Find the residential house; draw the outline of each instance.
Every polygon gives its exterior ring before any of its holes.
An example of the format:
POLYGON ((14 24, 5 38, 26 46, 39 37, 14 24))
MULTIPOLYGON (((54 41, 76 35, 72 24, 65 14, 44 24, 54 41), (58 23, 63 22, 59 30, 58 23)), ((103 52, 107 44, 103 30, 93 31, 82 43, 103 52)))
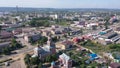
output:
POLYGON ((72 48, 74 45, 74 43, 72 41, 66 40, 60 43, 56 44, 56 48, 61 49, 63 50, 72 48))
POLYGON ((101 58, 97 59, 95 61, 100 64, 107 63, 107 61, 105 59, 101 58))
POLYGON ((52 33, 51 32, 47 30, 43 30, 42 33, 43 36, 48 36, 52 33))
POLYGON ((11 42, 2 42, 4 43, 0 43, 0 50, 1 52, 3 48, 8 47, 9 47, 11 42))
POLYGON ((16 29, 11 32, 14 34, 14 35, 22 33, 22 29, 16 29))
POLYGON ((120 63, 111 63, 108 68, 120 68, 120 63))
POLYGON ((89 54, 90 61, 92 61, 98 58, 97 54, 93 53, 91 54, 89 54))
POLYGON ((51 34, 55 35, 56 34, 61 34, 62 33, 62 29, 61 31, 58 27, 57 29, 53 29, 51 30, 51 34))
POLYGON ((54 28, 59 28, 59 26, 57 25, 52 25, 51 28, 56 29, 54 28))
POLYGON ((30 42, 31 38, 33 40, 31 41, 36 41, 40 39, 41 35, 40 33, 30 33, 26 35, 25 34, 24 39, 26 42, 30 42))
POLYGON ((120 34, 120 27, 117 27, 115 30, 116 33, 120 34))
POLYGON ((0 38, 4 39, 5 38, 9 38, 13 37, 13 34, 10 32, 5 31, 1 31, 0 34, 0 38))
POLYGON ((61 68, 72 68, 72 61, 69 56, 64 53, 59 56, 59 60, 61 68))

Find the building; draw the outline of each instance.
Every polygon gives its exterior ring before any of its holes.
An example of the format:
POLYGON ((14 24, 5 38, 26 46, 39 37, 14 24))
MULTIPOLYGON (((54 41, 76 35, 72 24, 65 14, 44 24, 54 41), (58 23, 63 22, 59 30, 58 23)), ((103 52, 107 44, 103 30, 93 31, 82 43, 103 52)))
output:
POLYGON ((72 61, 69 56, 64 53, 63 54, 59 56, 59 60, 61 68, 72 68, 72 61))
POLYGON ((27 42, 31 42, 30 41, 32 38, 32 41, 36 41, 40 39, 41 35, 40 33, 30 33, 32 34, 28 34, 24 36, 24 40, 27 42))
POLYGON ((51 14, 49 17, 53 19, 58 19, 58 15, 56 14, 51 14))
POLYGON ((58 29, 53 29, 51 30, 51 34, 55 35, 56 34, 61 34, 62 33, 62 29, 61 31, 58 27, 58 29))
POLYGON ((5 39, 5 38, 9 38, 13 37, 13 34, 10 32, 5 31, 1 31, 0 34, 0 38, 5 39))
POLYGON ((52 33, 51 32, 47 30, 43 30, 45 31, 42 31, 42 35, 44 36, 48 36, 52 33))
POLYGON ((11 32, 14 34, 14 35, 22 33, 22 29, 16 29, 11 32))
POLYGON ((112 30, 113 29, 109 29, 105 30, 99 33, 100 37, 98 39, 98 43, 102 43, 101 44, 105 45, 113 43, 120 43, 120 35, 112 30))
POLYGON ((46 45, 42 47, 39 46, 34 49, 34 55, 32 57, 38 56, 40 59, 45 60, 43 59, 49 55, 55 54, 56 53, 56 49, 55 45, 52 41, 50 37, 48 37, 47 45, 46 45))
POLYGON ((64 50, 67 49, 71 48, 75 45, 74 44, 72 41, 66 40, 60 43, 56 44, 56 48, 64 50))
POLYGON ((11 42, 2 42, 4 43, 0 43, 0 50, 1 52, 3 48, 8 47, 9 47, 11 42))
POLYGON ((110 32, 109 32, 106 34, 102 35, 102 38, 107 39, 109 39, 117 35, 118 34, 112 31, 110 32))
POLYGON ((111 63, 108 68, 120 68, 120 63, 111 63))
POLYGON ((120 34, 120 27, 117 27, 115 30, 116 33, 120 34))

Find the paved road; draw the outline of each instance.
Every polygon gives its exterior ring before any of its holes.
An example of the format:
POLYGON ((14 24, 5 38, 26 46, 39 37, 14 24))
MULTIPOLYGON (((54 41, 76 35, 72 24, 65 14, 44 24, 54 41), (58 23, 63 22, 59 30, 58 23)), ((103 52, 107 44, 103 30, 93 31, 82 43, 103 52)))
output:
POLYGON ((21 38, 19 39, 17 39, 17 41, 21 41, 21 43, 27 46, 27 47, 17 50, 16 50, 12 52, 17 52, 17 54, 13 54, 6 56, 2 56, 1 55, 0 60, 4 60, 12 57, 19 56, 19 54, 24 54, 29 52, 33 50, 35 47, 26 42, 21 38))

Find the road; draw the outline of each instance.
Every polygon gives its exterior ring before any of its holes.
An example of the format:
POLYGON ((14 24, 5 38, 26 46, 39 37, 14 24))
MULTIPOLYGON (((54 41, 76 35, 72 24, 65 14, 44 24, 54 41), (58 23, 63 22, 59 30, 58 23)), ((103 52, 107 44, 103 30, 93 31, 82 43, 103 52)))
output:
POLYGON ((6 60, 6 59, 19 56, 20 54, 24 54, 30 52, 31 50, 32 52, 35 47, 36 46, 33 46, 28 43, 23 40, 25 39, 20 38, 16 40, 19 41, 23 44, 27 46, 28 47, 22 48, 23 49, 13 51, 13 52, 17 52, 17 54, 13 54, 9 55, 5 56, 7 55, 3 56, 2 57, 1 55, 0 60, 6 60))

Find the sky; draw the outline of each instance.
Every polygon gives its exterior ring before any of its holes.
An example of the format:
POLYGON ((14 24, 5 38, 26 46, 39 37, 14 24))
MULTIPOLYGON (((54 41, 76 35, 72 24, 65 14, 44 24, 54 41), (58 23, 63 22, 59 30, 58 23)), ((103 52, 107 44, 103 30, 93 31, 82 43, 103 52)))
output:
POLYGON ((15 7, 17 5, 19 7, 28 7, 43 8, 115 8, 120 9, 120 0, 0 0, 0 7, 15 7))

